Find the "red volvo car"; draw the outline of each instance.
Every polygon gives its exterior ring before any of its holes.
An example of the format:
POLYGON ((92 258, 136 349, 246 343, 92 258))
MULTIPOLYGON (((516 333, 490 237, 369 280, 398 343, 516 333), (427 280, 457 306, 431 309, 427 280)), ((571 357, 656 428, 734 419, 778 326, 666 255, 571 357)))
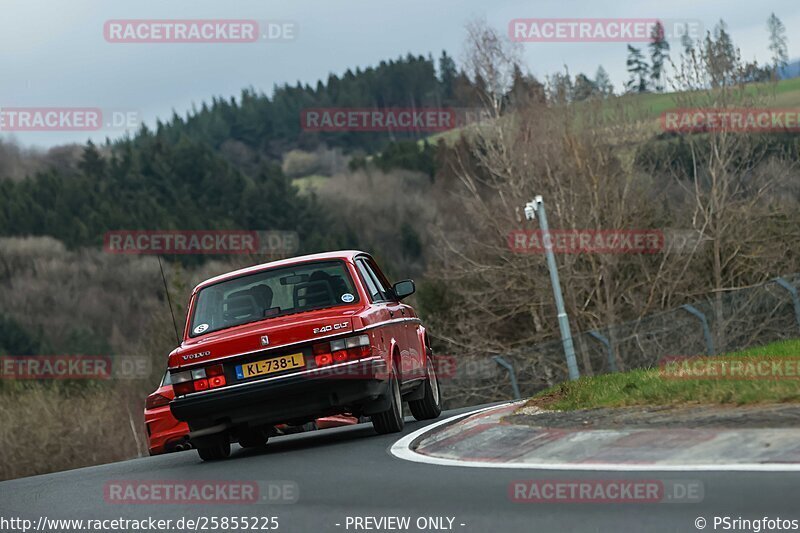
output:
POLYGON ((188 438, 189 429, 186 423, 176 420, 170 412, 169 402, 175 397, 171 382, 169 372, 167 372, 161 382, 158 389, 148 396, 145 403, 144 417, 148 439, 149 455, 156 455, 191 448, 188 438))
POLYGON ((415 291, 414 281, 406 280, 391 285, 370 255, 359 251, 343 251, 297 257, 250 267, 204 281, 193 289, 182 344, 169 355, 169 367, 175 398, 169 405, 174 417, 189 424, 191 442, 204 460, 222 459, 230 455, 230 443, 237 440, 242 447, 263 446, 277 424, 301 425, 322 417, 345 413, 369 417, 378 433, 398 432, 404 427, 403 401, 407 401, 412 415, 418 420, 436 418, 441 413, 439 389, 425 329, 413 308, 401 301, 415 291))

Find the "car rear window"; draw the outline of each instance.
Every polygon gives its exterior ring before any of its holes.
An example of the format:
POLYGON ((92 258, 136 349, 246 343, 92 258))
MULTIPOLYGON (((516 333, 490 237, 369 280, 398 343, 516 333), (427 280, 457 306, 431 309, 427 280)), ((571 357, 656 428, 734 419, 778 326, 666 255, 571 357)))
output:
POLYGON ((305 311, 351 304, 358 301, 358 296, 345 264, 341 261, 303 263, 298 265, 273 269, 221 282, 201 289, 197 296, 189 334, 192 337, 234 326, 305 311))

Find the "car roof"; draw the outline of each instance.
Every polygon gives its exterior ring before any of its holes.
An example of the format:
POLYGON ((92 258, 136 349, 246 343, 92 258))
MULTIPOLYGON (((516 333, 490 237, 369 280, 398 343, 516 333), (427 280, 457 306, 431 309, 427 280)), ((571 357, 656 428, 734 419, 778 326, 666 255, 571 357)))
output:
POLYGON ((193 289, 192 294, 207 286, 238 277, 251 274, 270 269, 308 262, 328 260, 346 260, 350 261, 355 257, 361 255, 372 256, 365 252, 357 250, 342 250, 298 256, 260 264, 222 274, 208 279, 200 283, 193 289))

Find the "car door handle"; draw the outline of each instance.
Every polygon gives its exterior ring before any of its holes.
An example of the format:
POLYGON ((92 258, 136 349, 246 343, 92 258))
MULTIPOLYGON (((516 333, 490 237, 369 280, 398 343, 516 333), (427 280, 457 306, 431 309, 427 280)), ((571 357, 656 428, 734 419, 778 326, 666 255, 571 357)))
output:
POLYGON ((401 309, 401 314, 403 315, 407 314, 405 312, 405 309, 401 309))
POLYGON ((389 311, 390 317, 393 317, 394 315, 394 311, 389 310, 391 311, 389 311))

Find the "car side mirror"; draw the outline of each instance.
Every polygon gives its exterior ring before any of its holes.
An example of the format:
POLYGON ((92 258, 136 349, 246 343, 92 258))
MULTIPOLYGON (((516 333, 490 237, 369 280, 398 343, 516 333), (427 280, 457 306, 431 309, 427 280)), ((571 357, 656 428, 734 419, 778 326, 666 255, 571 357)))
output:
POLYGON ((414 280, 406 280, 400 281, 394 284, 393 289, 395 296, 400 300, 408 296, 409 296, 415 292, 415 287, 414 280))

